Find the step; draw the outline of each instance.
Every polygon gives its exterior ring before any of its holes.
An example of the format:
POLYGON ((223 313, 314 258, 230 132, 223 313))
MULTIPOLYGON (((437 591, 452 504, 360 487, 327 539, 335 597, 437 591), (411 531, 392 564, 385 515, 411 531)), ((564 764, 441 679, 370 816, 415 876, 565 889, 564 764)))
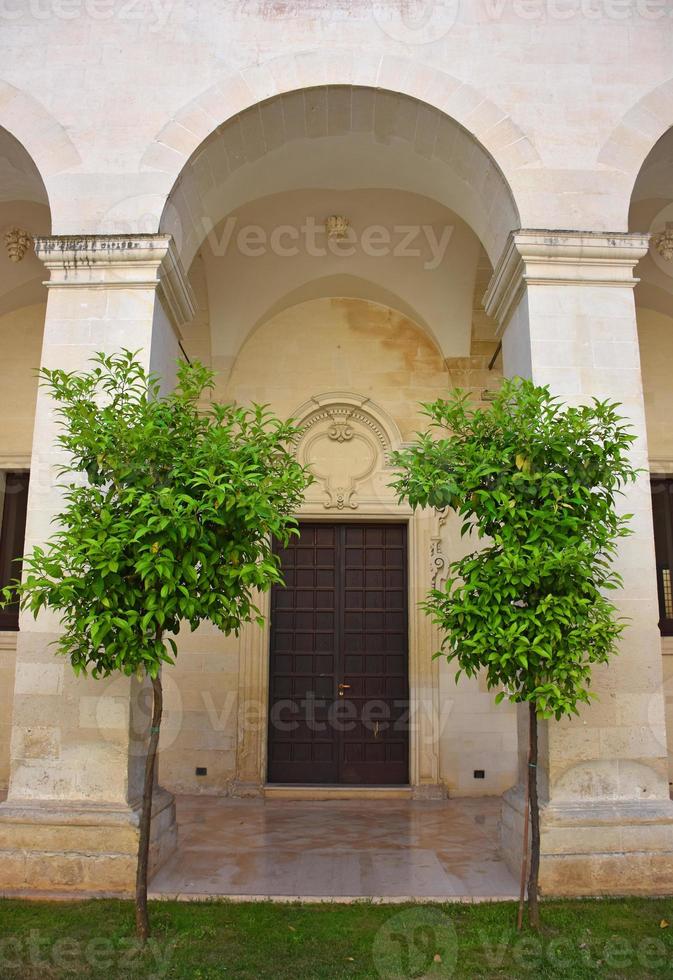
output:
POLYGON ((263 791, 265 799, 305 801, 354 800, 375 800, 392 799, 407 800, 412 798, 412 787, 403 785, 387 785, 381 786, 365 785, 333 785, 311 784, 304 785, 292 784, 265 784, 263 791))

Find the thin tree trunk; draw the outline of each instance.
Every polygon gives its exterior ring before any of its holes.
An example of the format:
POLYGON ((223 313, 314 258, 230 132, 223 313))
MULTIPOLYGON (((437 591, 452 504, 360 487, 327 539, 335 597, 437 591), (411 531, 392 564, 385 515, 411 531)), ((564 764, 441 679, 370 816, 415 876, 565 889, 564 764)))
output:
POLYGON ((539 928, 538 884, 540 853, 540 836, 537 774, 538 752, 537 711, 535 702, 529 702, 529 753, 528 778, 531 824, 531 847, 530 870, 528 885, 528 904, 530 925, 537 931, 539 928))
POLYGON ((146 760, 140 826, 136 886, 136 924, 137 934, 143 943, 148 939, 150 933, 147 903, 147 886, 153 787, 156 757, 159 740, 163 701, 161 678, 159 674, 156 678, 152 678, 153 698, 153 710, 149 744, 146 760))
POLYGON ((521 863, 519 903, 517 919, 517 930, 521 931, 523 923, 523 916, 525 900, 527 871, 528 871, 529 831, 530 797, 530 747, 527 758, 525 786, 525 798, 522 854, 521 863))

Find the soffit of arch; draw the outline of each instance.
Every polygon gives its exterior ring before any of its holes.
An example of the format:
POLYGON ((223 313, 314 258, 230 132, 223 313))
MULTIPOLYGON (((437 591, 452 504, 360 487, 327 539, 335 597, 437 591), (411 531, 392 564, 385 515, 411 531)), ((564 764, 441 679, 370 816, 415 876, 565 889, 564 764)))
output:
POLYGON ((509 189, 497 166, 475 139, 440 111, 409 97, 384 91, 344 86, 296 91, 250 108, 221 126, 206 139, 176 183, 162 221, 163 229, 174 234, 187 265, 206 234, 208 222, 214 223, 246 201, 275 191, 307 186, 384 186, 408 189, 434 198, 459 213, 476 231, 493 259, 518 218, 509 189))
POLYGON ((327 296, 361 298, 399 311, 423 327, 446 358, 470 355, 474 281, 480 254, 479 242, 472 230, 453 213, 427 198, 399 191, 344 191, 306 190, 264 198, 237 212, 231 232, 222 223, 201 250, 208 277, 208 298, 214 355, 234 359, 254 330, 281 311, 308 299, 327 296), (354 238, 344 254, 328 247, 323 221, 333 207, 350 218, 354 238), (382 226, 388 236, 388 247, 368 248, 364 239, 368 231, 382 226), (241 247, 237 235, 253 228, 263 242, 253 250, 241 247), (323 235, 315 238, 317 249, 309 245, 302 224, 310 218, 323 235), (283 239, 283 251, 272 244, 275 229, 294 231, 295 239, 283 239), (289 240, 291 256, 285 252, 289 240))

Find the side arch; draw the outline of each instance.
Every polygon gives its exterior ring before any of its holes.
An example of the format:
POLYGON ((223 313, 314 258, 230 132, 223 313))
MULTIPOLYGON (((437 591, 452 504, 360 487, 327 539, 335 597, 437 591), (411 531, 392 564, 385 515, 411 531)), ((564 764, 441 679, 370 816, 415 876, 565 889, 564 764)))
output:
POLYGON ((64 127, 34 98, 6 81, 0 79, 0 125, 19 141, 30 156, 46 184, 49 177, 77 166, 81 161, 80 155, 64 127))
POLYGON ((627 111, 599 151, 597 162, 621 174, 623 227, 627 227, 628 211, 635 184, 647 157, 658 141, 673 125, 673 77, 661 84, 646 94, 627 111))

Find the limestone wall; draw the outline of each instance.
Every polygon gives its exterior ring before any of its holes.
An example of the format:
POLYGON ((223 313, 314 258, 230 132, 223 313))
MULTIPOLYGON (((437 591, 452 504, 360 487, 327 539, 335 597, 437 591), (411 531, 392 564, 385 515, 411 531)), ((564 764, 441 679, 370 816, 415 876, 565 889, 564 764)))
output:
MULTIPOLYGON (((357 299, 319 299, 285 310, 252 334, 242 348, 229 382, 217 397, 269 401, 280 414, 290 414, 311 395, 328 390, 352 390, 373 398, 391 413, 406 440, 423 424, 417 403, 442 395, 451 383, 467 384, 469 377, 453 363, 450 374, 434 344, 423 330, 399 313, 357 299)), ((184 792, 227 792, 235 778, 238 716, 239 642, 206 627, 194 634, 181 634, 178 667, 166 672, 166 719, 161 761, 161 779, 168 788, 184 792), (196 777, 196 766, 206 766, 208 777, 196 777)), ((505 704, 495 708, 491 694, 477 682, 454 684, 451 670, 443 664, 440 670, 441 710, 441 777, 454 795, 501 792, 514 781, 516 746, 514 714, 505 704), (474 779, 474 770, 485 770, 485 781, 474 779)), ((0 319, 5 355, 2 363, 0 452, 30 452, 36 383, 32 373, 39 360, 44 309, 39 304, 6 314, 0 319)), ((652 456, 673 459, 669 420, 673 415, 666 369, 672 333, 669 319, 651 310, 639 310, 639 327, 652 456)), ((10 636, 0 646, 0 790, 6 785, 13 678, 13 644, 10 636)), ((446 530, 446 552, 454 557, 460 544, 456 529, 449 524, 446 530)), ((478 375, 480 386, 497 380, 481 368, 478 375)))
MULTIPOLYGON (((226 387, 217 392, 219 398, 268 403, 281 415, 289 415, 313 396, 329 391, 353 392, 370 398, 393 418, 406 441, 424 424, 418 404, 445 394, 452 381, 440 352, 424 330, 400 313, 360 299, 330 298, 307 301, 282 312, 258 328, 242 347, 226 387)), ((236 778, 239 660, 244 653, 234 639, 226 640, 214 631, 205 628, 192 635, 180 635, 178 666, 166 672, 168 720, 160 766, 162 784, 172 790, 216 793, 230 790, 236 778), (208 776, 195 776, 196 767, 208 767, 208 776)), ((516 726, 514 709, 506 704, 495 707, 492 696, 479 681, 463 681, 455 687, 452 668, 440 663, 439 755, 441 779, 453 795, 499 794, 514 782, 516 770, 516 726), (485 779, 474 779, 474 770, 485 770, 485 779)), ((443 551, 452 558, 465 548, 456 521, 449 521, 443 532, 443 551)), ((252 705, 253 722, 264 725, 266 690, 262 689, 258 715, 252 705)), ((412 630, 419 643, 429 643, 423 631, 412 630)), ((417 653, 429 660, 434 650, 428 646, 417 653)), ((343 514, 325 512, 324 517, 338 520, 343 514)), ((423 574, 431 557, 423 552, 423 574)), ((409 615, 423 616, 412 604, 409 615)))
POLYGON ((162 785, 173 792, 203 792, 217 794, 229 792, 236 775, 236 759, 238 692, 239 643, 235 637, 228 638, 209 625, 205 625, 192 634, 187 626, 178 638, 179 654, 175 667, 165 669, 163 678, 165 711, 160 747, 159 778, 162 785), (196 767, 206 767, 207 776, 196 776, 196 767))
MULTIPOLYGON (((175 0, 171 3, 116 3, 100 11, 97 5, 52 3, 11 5, 3 16, 0 62, 3 66, 3 106, 0 122, 25 142, 47 180, 57 233, 147 230, 147 215, 157 216, 180 168, 213 128, 250 105, 279 93, 322 84, 378 86, 428 100, 479 137, 515 189, 523 227, 625 229, 630 192, 639 166, 657 137, 670 125, 670 4, 597 0, 596 4, 496 3, 486 0, 432 5, 429 16, 409 16, 406 0, 381 3, 370 0, 293 0, 284 4, 175 0)), ((470 153, 460 163, 470 169, 470 153)))
MULTIPOLYGON (((428 335, 401 314, 359 300, 322 299, 287 310, 257 330, 244 345, 227 386, 219 395, 245 401, 269 401, 280 414, 289 414, 313 394, 328 390, 353 390, 370 396, 391 411, 407 440, 422 423, 417 404, 443 393, 453 381, 428 335)), ((238 698, 238 642, 205 627, 196 634, 181 634, 179 664, 166 675, 167 716, 160 775, 165 786, 176 791, 226 792, 235 778, 238 698), (208 777, 196 777, 196 766, 206 766, 208 777)), ((450 668, 441 667, 441 775, 453 794, 501 793, 514 779, 516 742, 513 712, 504 705, 494 707, 492 695, 475 682, 454 684, 450 668), (485 781, 474 780, 474 770, 485 770, 485 781)), ((36 383, 32 371, 39 361, 44 308, 40 304, 8 313, 0 321, 5 346, 0 391, 0 452, 30 453, 36 383)), ((652 457, 673 459, 669 420, 673 415, 667 372, 672 334, 670 319, 654 311, 640 309, 639 328, 652 457)), ((13 639, 7 636, 0 646, 0 790, 6 785, 13 681, 13 639)), ((449 554, 459 546, 456 532, 448 527, 449 554)))
POLYGON ((8 633, 0 633, 0 797, 6 791, 9 779, 9 751, 11 734, 12 714, 12 704, 14 693, 16 634, 8 633))

